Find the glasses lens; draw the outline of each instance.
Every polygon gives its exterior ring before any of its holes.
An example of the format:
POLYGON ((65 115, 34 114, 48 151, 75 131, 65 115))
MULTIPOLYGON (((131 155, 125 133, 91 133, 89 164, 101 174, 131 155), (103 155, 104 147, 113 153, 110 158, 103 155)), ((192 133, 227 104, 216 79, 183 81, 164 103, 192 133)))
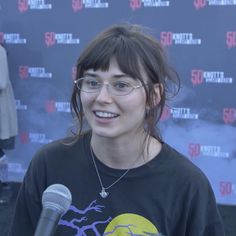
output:
POLYGON ((75 81, 76 84, 78 89, 84 92, 89 93, 98 93, 104 85, 105 85, 111 95, 120 96, 128 95, 130 93, 136 88, 140 87, 141 86, 133 83, 135 82, 128 80, 121 80, 117 79, 107 84, 108 83, 105 84, 99 81, 98 79, 89 77, 84 77, 75 81))
POLYGON ((82 78, 80 79, 76 82, 78 89, 84 92, 91 93, 95 93, 99 91, 101 87, 101 83, 95 79, 93 78, 89 78, 85 77, 87 78, 82 78))
POLYGON ((117 80, 110 84, 110 90, 113 95, 119 96, 123 96, 129 94, 133 89, 133 85, 130 83, 126 81, 121 81, 117 80))

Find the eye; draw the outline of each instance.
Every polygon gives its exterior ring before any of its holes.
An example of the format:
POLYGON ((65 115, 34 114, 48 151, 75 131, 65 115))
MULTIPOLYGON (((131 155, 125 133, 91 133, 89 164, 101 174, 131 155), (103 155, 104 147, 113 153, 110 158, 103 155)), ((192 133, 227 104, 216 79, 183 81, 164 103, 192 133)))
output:
POLYGON ((100 85, 99 81, 95 80, 97 79, 91 78, 84 78, 84 86, 92 88, 98 88, 100 85))
POLYGON ((117 81, 114 83, 114 87, 117 89, 122 89, 120 90, 129 89, 131 87, 132 87, 130 83, 125 81, 117 81))

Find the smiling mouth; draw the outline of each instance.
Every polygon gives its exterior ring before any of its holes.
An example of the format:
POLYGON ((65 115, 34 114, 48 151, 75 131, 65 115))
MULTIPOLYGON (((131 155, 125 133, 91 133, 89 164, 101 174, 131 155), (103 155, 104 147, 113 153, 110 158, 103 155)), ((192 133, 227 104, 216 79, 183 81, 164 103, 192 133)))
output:
POLYGON ((101 118, 111 119, 114 118, 118 117, 119 115, 114 113, 101 111, 96 111, 92 112, 94 113, 96 117, 101 118))

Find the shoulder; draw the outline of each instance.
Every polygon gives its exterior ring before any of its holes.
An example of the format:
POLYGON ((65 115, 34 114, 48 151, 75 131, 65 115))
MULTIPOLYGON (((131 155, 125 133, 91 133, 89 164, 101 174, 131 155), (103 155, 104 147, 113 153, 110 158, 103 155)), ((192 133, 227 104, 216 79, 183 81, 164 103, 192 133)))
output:
POLYGON ((191 162, 188 158, 178 151, 173 147, 165 143, 164 143, 162 147, 161 154, 163 161, 167 162, 170 167, 177 170, 180 168, 183 169, 188 172, 190 171, 191 173, 193 170, 194 174, 195 172, 201 174, 202 172, 195 164, 191 162))
POLYGON ((172 147, 164 143, 163 148, 164 155, 162 159, 166 159, 162 162, 166 169, 169 177, 166 181, 166 186, 173 186, 172 190, 171 190, 174 196, 181 201, 182 201, 186 209, 191 209, 196 212, 202 209, 208 209, 209 213, 213 211, 212 215, 217 216, 216 209, 216 202, 213 190, 209 180, 203 171, 186 157, 172 147), (178 192, 178 196, 174 194, 178 192))
POLYGON ((88 135, 78 138, 80 139, 71 138, 67 138, 61 139, 54 141, 42 146, 41 148, 37 150, 35 154, 31 160, 26 173, 25 177, 25 181, 29 183, 35 182, 36 184, 41 183, 63 182, 68 174, 68 173, 77 172, 78 168, 82 168, 86 165, 87 161, 86 155, 88 151, 87 150, 86 146, 88 146, 89 140, 88 135))
POLYGON ((44 145, 39 149, 36 152, 32 160, 33 163, 46 162, 48 163, 53 162, 67 161, 71 160, 76 156, 79 154, 83 154, 84 150, 84 146, 85 144, 86 146, 89 141, 89 137, 87 134, 80 137, 79 138, 75 136, 73 137, 69 137, 61 139, 56 140, 44 145))
POLYGON ((208 179, 201 169, 189 160, 189 159, 174 148, 167 144, 163 144, 163 147, 161 152, 161 156, 163 164, 170 174, 172 178, 173 180, 173 178, 181 184, 181 183, 186 186, 188 185, 190 186, 195 186, 193 187, 197 189, 197 187, 202 188, 209 188, 209 181, 208 179))

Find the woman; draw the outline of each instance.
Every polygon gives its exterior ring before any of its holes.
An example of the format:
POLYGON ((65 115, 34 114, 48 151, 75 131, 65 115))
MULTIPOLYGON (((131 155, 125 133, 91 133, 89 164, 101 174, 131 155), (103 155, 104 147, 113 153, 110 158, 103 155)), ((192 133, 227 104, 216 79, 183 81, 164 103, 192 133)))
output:
POLYGON ((60 183, 68 187, 72 194, 73 202, 67 213, 62 216, 55 235, 146 235, 191 236, 224 235, 221 221, 217 208, 213 192, 208 181, 202 172, 183 156, 163 141, 156 128, 156 124, 159 120, 167 98, 174 92, 178 91, 179 83, 178 76, 168 65, 164 51, 158 42, 152 37, 143 32, 141 27, 134 25, 114 25, 103 32, 92 41, 80 56, 77 65, 77 75, 71 101, 73 113, 79 124, 79 130, 77 136, 50 143, 37 152, 30 165, 19 193, 11 235, 17 235, 18 231, 25 235, 33 235, 41 212, 41 202, 42 192, 51 184, 60 183), (92 131, 83 132, 86 126, 85 119, 92 131))
MULTIPOLYGON (((6 156, 4 150, 7 149, 13 149, 15 144, 15 137, 18 131, 17 120, 16 107, 15 100, 11 83, 9 76, 7 57, 6 49, 0 44, 0 164, 6 164, 6 156)), ((6 182, 1 184, 1 180, 6 181, 5 176, 1 176, 4 175, 0 173, 0 194, 1 192, 1 187, 9 187, 6 182)))

